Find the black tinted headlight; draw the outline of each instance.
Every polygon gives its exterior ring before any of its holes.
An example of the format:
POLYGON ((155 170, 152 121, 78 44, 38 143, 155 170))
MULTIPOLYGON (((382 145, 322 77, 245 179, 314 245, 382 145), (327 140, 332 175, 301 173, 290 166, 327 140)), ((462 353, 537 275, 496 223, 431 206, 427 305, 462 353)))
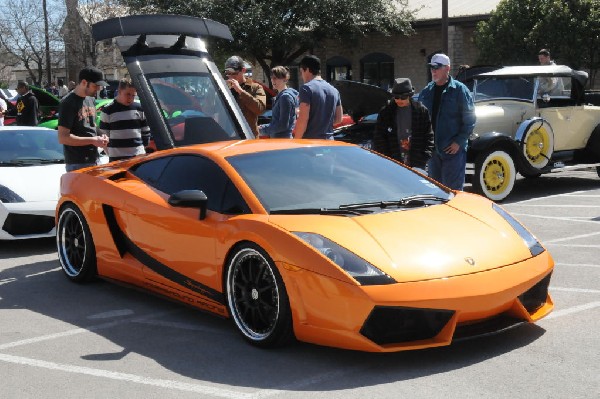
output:
POLYGON ((8 188, 2 185, 0 185, 0 202, 5 203, 10 203, 25 202, 25 200, 8 188))

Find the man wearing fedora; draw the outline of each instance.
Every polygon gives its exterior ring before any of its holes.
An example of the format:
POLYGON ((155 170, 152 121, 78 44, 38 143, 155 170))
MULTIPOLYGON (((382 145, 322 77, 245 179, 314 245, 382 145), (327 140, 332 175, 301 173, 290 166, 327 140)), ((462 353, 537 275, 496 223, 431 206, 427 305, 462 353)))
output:
POLYGON ((432 75, 432 81, 419 93, 419 100, 430 112, 434 136, 434 150, 428 165, 428 175, 451 189, 462 190, 464 185, 467 147, 469 137, 473 130, 476 120, 474 103, 470 92, 466 86, 450 76, 450 59, 446 54, 438 53, 433 56, 429 65, 432 75))
POLYGON ((426 165, 432 154, 433 146, 433 134, 428 110, 420 103, 412 99, 414 89, 409 78, 398 78, 394 81, 392 90, 393 98, 380 110, 375 129, 373 144, 373 150, 399 161, 411 167, 424 170, 426 165))

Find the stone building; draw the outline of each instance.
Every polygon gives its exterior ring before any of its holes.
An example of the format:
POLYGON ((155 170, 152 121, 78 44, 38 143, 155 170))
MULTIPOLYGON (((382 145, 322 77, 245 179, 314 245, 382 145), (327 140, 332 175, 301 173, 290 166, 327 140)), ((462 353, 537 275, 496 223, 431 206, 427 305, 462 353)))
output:
MULTIPOLYGON (((322 76, 328 80, 349 79, 388 88, 395 77, 409 77, 418 92, 430 79, 430 74, 426 64, 430 56, 442 50, 442 0, 408 0, 408 9, 417 10, 413 26, 415 33, 409 36, 398 35, 386 36, 379 34, 372 34, 351 45, 334 40, 328 40, 312 52, 322 60, 322 76)), ((448 0, 448 55, 452 60, 453 75, 460 65, 473 65, 477 62, 478 52, 473 40, 477 22, 488 19, 491 11, 495 9, 500 0, 481 0, 476 2, 468 0, 448 0)), ((266 81, 266 75, 255 67, 255 79, 266 81)), ((295 86, 299 84, 297 76, 293 76, 291 84, 295 86)), ((298 68, 291 65, 292 72, 298 68)))

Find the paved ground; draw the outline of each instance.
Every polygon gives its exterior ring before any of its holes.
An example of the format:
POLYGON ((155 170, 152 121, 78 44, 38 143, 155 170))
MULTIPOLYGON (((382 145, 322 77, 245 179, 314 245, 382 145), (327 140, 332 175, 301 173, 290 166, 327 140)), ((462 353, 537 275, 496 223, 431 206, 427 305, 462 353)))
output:
POLYGON ((276 351, 259 350, 245 344, 228 322, 149 295, 104 282, 82 286, 67 282, 59 268, 52 240, 0 244, 0 398, 372 398, 599 398, 600 391, 600 180, 592 170, 518 181, 515 194, 503 205, 536 234, 552 253, 557 263, 550 289, 557 307, 552 314, 535 325, 528 325, 499 335, 458 343, 449 347, 391 354, 366 354, 320 347, 301 343, 276 351))

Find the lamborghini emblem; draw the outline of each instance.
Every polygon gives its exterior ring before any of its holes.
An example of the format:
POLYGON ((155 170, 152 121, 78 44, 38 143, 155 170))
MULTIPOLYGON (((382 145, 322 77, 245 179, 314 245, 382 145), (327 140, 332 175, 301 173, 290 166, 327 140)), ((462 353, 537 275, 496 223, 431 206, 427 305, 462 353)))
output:
POLYGON ((474 259, 470 257, 466 257, 465 260, 470 266, 474 266, 475 264, 475 263, 474 259))

